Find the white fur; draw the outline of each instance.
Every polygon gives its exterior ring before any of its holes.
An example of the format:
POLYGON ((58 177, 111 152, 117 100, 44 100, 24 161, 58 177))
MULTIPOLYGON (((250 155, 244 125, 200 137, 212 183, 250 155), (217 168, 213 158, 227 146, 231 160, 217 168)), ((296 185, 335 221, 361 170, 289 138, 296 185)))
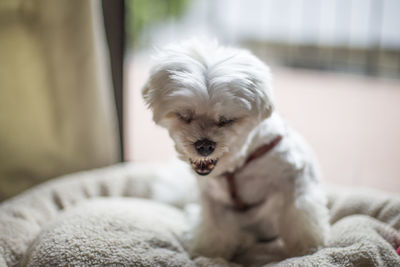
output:
POLYGON ((144 99, 153 112, 155 122, 167 128, 181 159, 189 163, 194 162, 193 167, 197 172, 198 162, 219 161, 207 176, 198 176, 198 183, 201 191, 202 211, 201 221, 196 230, 193 246, 194 253, 209 256, 231 258, 240 255, 246 265, 265 263, 285 257, 304 254, 324 245, 329 227, 325 196, 319 184, 320 175, 311 151, 301 137, 285 123, 274 109, 274 101, 271 86, 271 80, 268 67, 250 53, 244 50, 220 47, 214 42, 201 43, 193 40, 160 50, 155 58, 155 63, 143 92, 144 99), (235 171, 254 150, 264 144, 271 142, 277 135, 283 136, 282 141, 271 151, 250 163, 235 176, 237 187, 241 198, 247 203, 256 203, 263 200, 263 204, 246 212, 238 212, 234 211, 225 179, 220 175, 228 171, 235 171), (199 155, 194 147, 195 142, 205 138, 214 141, 216 145, 215 150, 206 157, 199 155), (277 242, 256 242, 276 235, 280 237, 277 242), (265 251, 266 258, 255 260, 252 256, 260 251, 265 251), (224 119, 234 119, 232 123, 222 126, 218 123, 224 119))

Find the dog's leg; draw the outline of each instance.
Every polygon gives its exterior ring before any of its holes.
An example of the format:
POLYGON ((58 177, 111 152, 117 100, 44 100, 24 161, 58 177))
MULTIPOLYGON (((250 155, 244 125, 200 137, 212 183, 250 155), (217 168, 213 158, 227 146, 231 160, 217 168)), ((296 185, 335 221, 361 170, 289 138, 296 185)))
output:
POLYGON ((245 266, 263 266, 268 263, 278 262, 288 257, 283 246, 283 242, 279 239, 273 241, 264 243, 260 242, 256 243, 244 251, 237 253, 233 261, 239 263, 245 266))
POLYGON ((220 204, 208 199, 203 199, 201 217, 199 224, 195 229, 191 247, 192 255, 200 255, 210 257, 221 257, 227 259, 232 258, 235 252, 245 243, 253 242, 250 237, 245 235, 240 232, 233 213, 220 204))
POLYGON ((235 252, 237 244, 236 235, 232 230, 229 226, 222 228, 209 221, 203 221, 198 227, 195 232, 191 251, 194 256, 200 255, 209 257, 213 258, 220 257, 227 259, 231 258, 235 252))
POLYGON ((296 197, 292 203, 288 204, 280 219, 279 229, 280 235, 285 244, 286 252, 291 256, 297 256, 311 253, 324 246, 329 234, 329 221, 328 210, 325 204, 325 200, 321 193, 314 188, 315 192, 304 192, 296 197))

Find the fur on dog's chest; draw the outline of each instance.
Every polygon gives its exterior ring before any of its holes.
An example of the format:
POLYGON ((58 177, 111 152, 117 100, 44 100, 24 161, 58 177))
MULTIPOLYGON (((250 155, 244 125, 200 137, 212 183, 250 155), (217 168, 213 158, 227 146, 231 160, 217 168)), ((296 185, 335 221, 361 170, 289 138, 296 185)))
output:
MULTIPOLYGON (((233 176, 234 184, 238 197, 245 203, 249 205, 253 205, 258 208, 264 205, 273 194, 286 191, 287 183, 284 178, 283 175, 284 170, 276 167, 276 163, 273 156, 268 155, 268 160, 262 159, 253 162, 247 167, 233 176)), ((228 180, 223 176, 217 176, 219 177, 205 178, 201 177, 202 182, 201 183, 204 190, 211 199, 224 206, 227 208, 233 208, 234 205, 229 187, 228 180)))
POLYGON ((265 166, 269 164, 261 161, 250 165, 255 168, 244 170, 235 176, 235 182, 239 196, 243 202, 249 205, 255 204, 251 208, 243 212, 235 210, 228 188, 227 180, 222 177, 208 179, 206 183, 202 183, 203 188, 202 192, 207 192, 208 197, 213 204, 212 205, 214 212, 219 213, 224 212, 229 213, 234 221, 230 222, 253 234, 259 239, 268 239, 277 235, 277 222, 283 203, 286 193, 286 189, 279 186, 276 182, 279 175, 276 173, 269 173, 265 171, 265 166))
POLYGON ((276 192, 278 186, 277 181, 283 182, 279 179, 282 175, 287 176, 282 171, 285 164, 282 163, 281 153, 273 149, 281 143, 282 135, 276 135, 273 139, 259 146, 250 153, 241 164, 232 171, 225 172, 204 182, 205 192, 209 192, 210 197, 228 206, 233 206, 233 210, 243 212, 261 205, 266 201, 271 192, 276 192))

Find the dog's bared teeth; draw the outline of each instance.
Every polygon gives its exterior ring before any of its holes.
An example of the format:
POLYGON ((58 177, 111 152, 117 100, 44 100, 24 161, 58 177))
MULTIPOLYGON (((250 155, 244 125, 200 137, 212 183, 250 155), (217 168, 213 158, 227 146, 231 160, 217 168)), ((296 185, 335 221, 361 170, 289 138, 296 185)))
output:
POLYGON ((205 175, 209 174, 215 167, 218 160, 219 159, 199 159, 197 160, 189 159, 190 163, 192 167, 197 173, 205 175))

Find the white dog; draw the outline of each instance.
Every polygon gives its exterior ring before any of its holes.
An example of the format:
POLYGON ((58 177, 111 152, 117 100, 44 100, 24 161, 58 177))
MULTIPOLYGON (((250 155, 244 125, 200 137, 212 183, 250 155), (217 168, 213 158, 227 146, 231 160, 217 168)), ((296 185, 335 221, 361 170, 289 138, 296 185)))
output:
POLYGON ((300 255, 311 252, 324 244, 329 228, 325 196, 319 184, 320 176, 311 151, 301 137, 285 123, 274 109, 274 100, 271 87, 269 69, 259 60, 247 51, 231 48, 220 47, 214 42, 200 43, 192 40, 161 50, 155 58, 156 62, 151 71, 150 77, 143 91, 144 99, 153 112, 153 118, 156 123, 168 129, 181 159, 189 163, 198 175, 202 208, 202 216, 193 241, 194 252, 207 256, 231 259, 240 255, 250 255, 243 258, 251 261, 258 252, 267 256, 260 262, 266 262, 284 257, 300 255))

